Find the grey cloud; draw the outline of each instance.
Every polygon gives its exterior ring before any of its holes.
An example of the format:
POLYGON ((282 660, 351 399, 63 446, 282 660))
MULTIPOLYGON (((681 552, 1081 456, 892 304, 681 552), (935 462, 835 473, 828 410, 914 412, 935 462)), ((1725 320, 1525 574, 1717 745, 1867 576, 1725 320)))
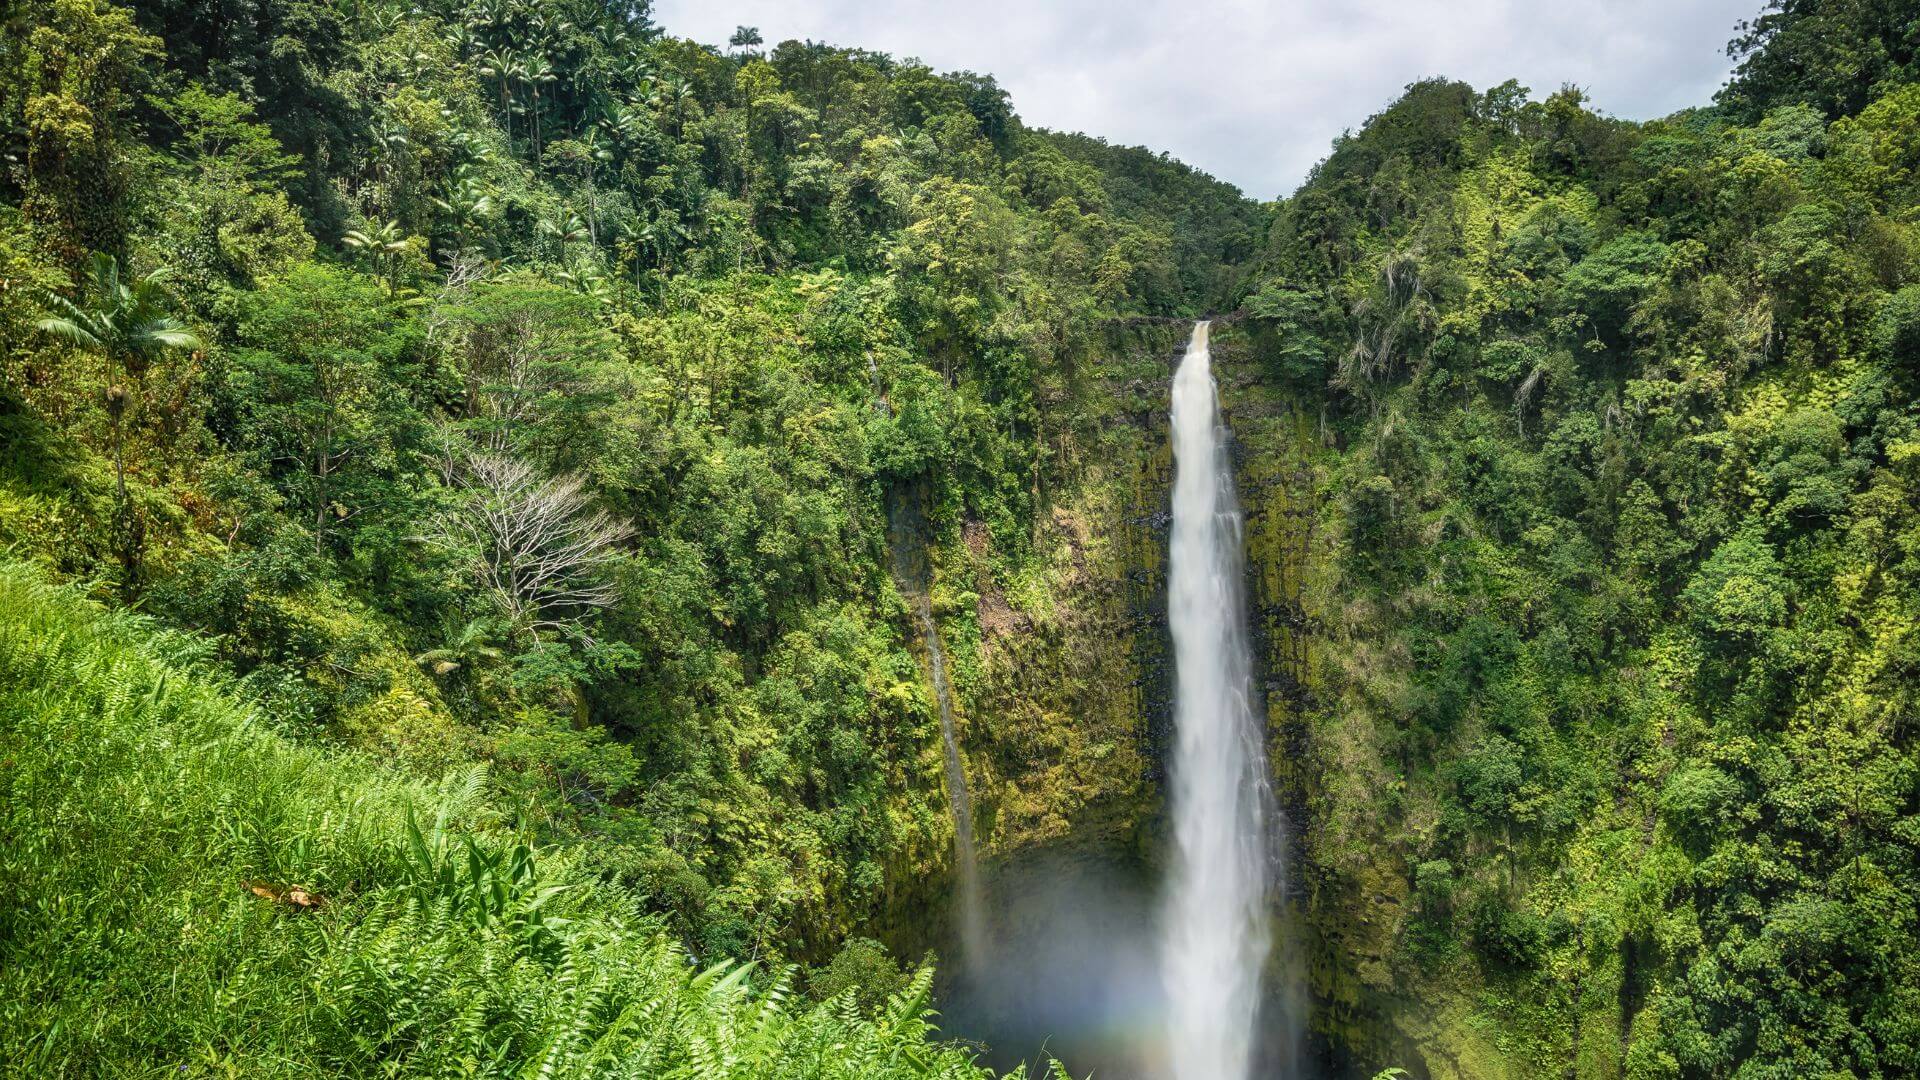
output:
POLYGON ((996 75, 1026 122, 1163 150, 1265 199, 1291 191, 1343 130, 1355 128, 1414 80, 1442 74, 1484 88, 1514 77, 1541 94, 1569 82, 1587 88, 1598 109, 1641 120, 1707 101, 1729 70, 1722 48, 1737 22, 1757 10, 1760 0, 1625 0, 1593 5, 1498 0, 1257 3, 1252 0, 1190 0, 1181 4, 1136 0, 978 0, 970 4, 921 0, 728 0, 657 0, 655 17, 669 32, 719 45, 739 24, 758 26, 769 43, 796 37, 914 56, 942 70, 967 69, 996 75))

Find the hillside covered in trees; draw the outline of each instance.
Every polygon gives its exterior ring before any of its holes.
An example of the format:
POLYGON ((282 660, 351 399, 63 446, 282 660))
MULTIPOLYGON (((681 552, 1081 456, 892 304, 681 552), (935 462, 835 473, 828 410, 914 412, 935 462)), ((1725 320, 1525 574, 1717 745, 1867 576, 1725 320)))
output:
POLYGON ((1915 749, 1920 607, 1920 86, 1913 83, 1920 10, 1912 4, 1781 3, 1764 13, 1733 42, 1738 71, 1714 104, 1640 125, 1597 115, 1574 89, 1534 101, 1523 89, 1422 81, 1336 147, 1297 194, 1277 206, 1246 307, 1265 378, 1319 404, 1315 545, 1300 608, 1318 645, 1285 736, 1310 759, 1299 784, 1321 1031, 1371 1061, 1422 1060, 1435 1076, 1722 1077, 1905 1076, 1920 1069, 1920 768, 1915 749))
MULTIPOLYGON (((827 965, 903 882, 939 875, 949 846, 933 714, 887 544, 890 494, 912 483, 918 511, 955 536, 963 519, 991 536, 998 575, 1028 574, 1044 509, 1096 421, 1074 392, 1116 317, 1184 315, 1226 302, 1256 238, 1257 210, 1229 187, 1150 153, 1027 129, 991 79, 836 47, 745 43, 729 55, 661 34, 641 7, 584 2, 139 4, 61 0, 14 11, 0 43, 0 104, 8 131, 0 237, 0 545, 69 590, 8 600, 9 633, 30 641, 41 617, 14 604, 77 605, 80 594, 143 613, 108 636, 186 634, 192 661, 85 691, 6 714, 4 961, 4 1057, 39 1073, 129 1074, 157 1062, 257 1074, 316 1062, 336 1071, 526 1068, 584 1048, 633 1075, 659 1075, 620 1048, 659 1026, 605 947, 758 962, 755 1003, 789 962, 816 999, 854 981, 891 1026, 918 1024, 925 991, 868 944, 827 965), (84 785, 140 785, 110 754, 85 781, 42 739, 101 723, 132 742, 236 737, 314 764, 291 796, 237 760, 109 821, 84 785), (406 791, 443 775, 469 778, 487 810, 424 849, 401 815, 449 817, 406 791), (84 822, 108 848, 205 828, 168 865, 133 879, 59 832, 84 822), (554 1013, 496 987, 463 996, 477 968, 560 974, 554 1013), (208 718, 138 701, 152 685, 222 684, 208 718), (169 969, 207 981, 157 1005, 144 978, 169 969), (308 913, 240 887, 326 898, 308 913), (475 1028, 470 1051, 437 1039, 454 1022, 475 1028), (345 978, 346 1006, 302 987, 345 978), (394 777, 363 790, 354 778, 372 760, 394 777), (152 954, 107 945, 150 931, 152 954)), ((93 659, 17 645, 6 683, 82 669, 93 659)), ((851 1058, 792 1064, 793 1075, 865 1075, 851 1058)), ((913 1052, 893 1069, 931 1074, 952 1061, 913 1052)), ((836 1004, 820 1014, 819 1040, 854 1015, 836 1004)), ((728 1005, 745 989, 739 974, 707 986, 728 1005)))
POLYGON ((934 1027, 952 845, 929 636, 945 643, 984 857, 1099 847, 1151 865, 1160 846, 1167 376, 1188 320, 1212 313, 1248 514, 1248 558, 1275 786, 1297 829, 1287 910, 1300 928, 1311 1056, 1327 1076, 1663 1078, 1898 1076, 1920 1072, 1920 769, 1914 748, 1920 575, 1920 8, 1899 1, 1779 0, 1735 32, 1736 75, 1713 103, 1644 124, 1608 117, 1580 94, 1424 80, 1341 140, 1295 195, 1265 206, 1163 154, 1027 127, 993 79, 854 49, 739 35, 725 51, 676 38, 640 5, 574 0, 50 0, 9 9, 0 33, 0 1058, 21 1075, 980 1076, 975 1052, 934 1027))

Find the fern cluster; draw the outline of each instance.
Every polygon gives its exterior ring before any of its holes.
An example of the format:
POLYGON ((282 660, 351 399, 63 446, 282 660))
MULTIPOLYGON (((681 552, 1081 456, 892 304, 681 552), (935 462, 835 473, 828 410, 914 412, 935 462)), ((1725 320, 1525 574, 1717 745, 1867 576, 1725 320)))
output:
POLYGON ((101 610, 17 567, 0 567, 0 1059, 28 1075, 301 1075, 780 1078, 983 1076, 965 1051, 933 1041, 927 969, 872 1014, 857 1008, 851 991, 822 1004, 792 995, 788 975, 728 960, 696 960, 626 893, 582 874, 561 851, 536 851, 502 829, 488 809, 486 772, 467 768, 432 784, 365 757, 293 744, 271 730, 184 638, 158 633, 138 616, 101 610))

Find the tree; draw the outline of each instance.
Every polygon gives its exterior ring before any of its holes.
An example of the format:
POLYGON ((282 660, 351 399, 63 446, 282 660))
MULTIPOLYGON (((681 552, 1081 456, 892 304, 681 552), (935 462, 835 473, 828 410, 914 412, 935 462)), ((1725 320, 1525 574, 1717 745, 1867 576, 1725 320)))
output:
MULTIPOLYGON (((938 177, 918 188, 911 201, 912 223, 901 231, 888 258, 919 318, 920 327, 942 344, 965 341, 989 332, 1002 300, 1017 224, 1007 207, 993 192, 978 186, 938 177)), ((953 376, 950 365, 944 373, 953 376)))
POLYGON ((189 86, 162 103, 167 115, 180 130, 175 150, 203 182, 219 182, 266 186, 285 183, 299 167, 299 157, 286 153, 268 126, 255 120, 253 107, 236 93, 211 93, 198 84, 189 86))
POLYGON ((763 38, 758 28, 742 25, 738 26, 728 41, 729 49, 746 52, 756 50, 764 43, 763 38))
POLYGON ((569 248, 573 245, 589 240, 591 236, 591 231, 586 221, 570 209, 552 218, 541 218, 537 224, 537 232, 554 240, 556 261, 565 266, 569 248))
POLYGON ((526 69, 520 58, 510 48, 504 47, 490 49, 480 56, 479 74, 496 79, 502 127, 510 143, 512 131, 512 108, 509 96, 511 84, 522 79, 526 69))
MULTIPOLYGON (((328 164, 352 160, 355 146, 363 144, 368 111, 365 101, 351 96, 351 81, 335 78, 358 62, 357 34, 347 25, 364 5, 336 5, 325 0, 228 0, 219 4, 196 0, 146 0, 130 7, 143 29, 163 40, 168 69, 201 80, 210 90, 235 92, 255 103, 281 143, 304 161, 306 174, 290 193, 314 217, 333 221, 335 192, 328 174, 328 164)), ((93 5, 96 0, 61 0, 93 5)))
POLYGON ((131 396, 116 376, 122 372, 137 381, 157 357, 172 349, 199 349, 201 340, 168 312, 172 300, 161 285, 166 275, 164 268, 144 276, 126 277, 115 257, 96 253, 90 263, 90 274, 78 302, 50 293, 45 302, 52 313, 37 322, 39 330, 79 348, 100 355, 104 362, 104 404, 109 417, 116 496, 116 541, 129 588, 133 583, 139 559, 139 529, 127 494, 124 450, 124 422, 131 396))
POLYGON ((1778 105, 1799 103, 1814 105, 1830 118, 1857 113, 1888 83, 1913 79, 1920 54, 1914 29, 1915 12, 1910 4, 1880 0, 1769 0, 1759 17, 1739 23, 1737 36, 1727 45, 1726 53, 1739 64, 1717 101, 1746 120, 1754 120, 1778 105))
POLYGON ((81 263, 89 251, 120 252, 124 243, 129 172, 120 138, 122 121, 134 103, 161 42, 141 32, 126 8, 96 0, 50 0, 29 5, 8 5, 0 59, 0 122, 8 131, 10 170, 23 167, 20 207, 38 226, 48 228, 62 262, 81 263))
POLYGON ((1685 607, 1699 629, 1728 642, 1751 644, 1785 622, 1790 611, 1791 585, 1773 547, 1755 530, 1724 540, 1699 567, 1681 596, 1685 607))
POLYGON ((523 461, 458 446, 450 451, 444 467, 447 484, 465 493, 461 506, 444 520, 443 535, 472 551, 475 577, 514 622, 536 632, 573 626, 592 611, 612 606, 620 595, 609 573, 619 558, 619 545, 632 534, 632 528, 601 511, 591 510, 584 479, 577 475, 547 478, 523 461))
POLYGON ((404 401, 400 335, 390 324, 380 291, 362 276, 311 263, 298 267, 278 284, 251 297, 242 325, 244 346, 239 352, 236 384, 250 442, 289 493, 307 507, 316 553, 321 553, 332 525, 352 519, 381 500, 385 493, 375 480, 394 469, 416 418, 404 401))
POLYGON ((546 56, 534 56, 520 70, 521 78, 529 85, 530 99, 530 118, 531 160, 537 164, 542 157, 542 141, 540 119, 542 108, 541 85, 558 82, 560 75, 546 56))
POLYGON ((147 242, 181 270, 172 287, 181 296, 191 298, 210 315, 219 304, 206 295, 223 287, 245 287, 311 256, 314 245, 298 209, 288 200, 287 189, 298 177, 300 160, 285 152, 267 124, 257 122, 252 105, 236 94, 213 94, 194 83, 168 98, 149 98, 177 130, 169 145, 171 168, 154 171, 160 187, 140 200, 160 233, 147 242))
POLYGON ((398 294, 399 275, 406 255, 415 248, 415 238, 407 236, 398 222, 391 220, 369 231, 351 230, 343 236, 343 243, 350 249, 365 253, 373 259, 386 286, 389 299, 398 294))
POLYGON ((849 995, 864 1008, 877 1008, 911 981, 911 977, 888 952, 882 943, 867 937, 851 937, 828 964, 810 971, 807 978, 807 988, 817 1000, 829 1001, 843 994, 849 995))
POLYGON ((597 304, 591 297, 524 277, 483 284, 442 313, 452 331, 453 364, 464 384, 459 425, 472 444, 492 453, 515 455, 561 471, 584 467, 605 433, 604 414, 613 401, 615 341, 596 319, 597 304))
POLYGON ((475 176, 458 173, 444 198, 434 197, 430 201, 448 221, 447 233, 458 251, 470 250, 486 237, 488 223, 496 215, 497 205, 493 195, 475 176))

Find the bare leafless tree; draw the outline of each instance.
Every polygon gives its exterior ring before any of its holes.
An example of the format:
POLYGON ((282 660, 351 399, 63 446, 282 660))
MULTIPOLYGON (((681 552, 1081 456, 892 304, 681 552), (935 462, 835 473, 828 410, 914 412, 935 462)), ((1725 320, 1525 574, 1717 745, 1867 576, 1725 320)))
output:
POLYGON ((526 463, 496 453, 451 447, 444 462, 449 486, 464 493, 462 502, 445 520, 448 534, 476 551, 474 570, 482 586, 491 591, 513 619, 537 631, 571 626, 593 610, 612 606, 619 596, 610 574, 622 544, 634 532, 629 525, 591 507, 584 479, 577 475, 547 477, 526 463))

